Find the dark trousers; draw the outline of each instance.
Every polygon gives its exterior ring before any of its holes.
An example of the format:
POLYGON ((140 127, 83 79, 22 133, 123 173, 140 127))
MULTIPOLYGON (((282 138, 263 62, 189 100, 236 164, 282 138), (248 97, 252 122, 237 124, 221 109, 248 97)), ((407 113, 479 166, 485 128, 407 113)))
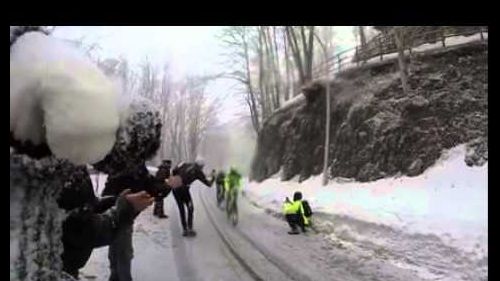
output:
POLYGON ((110 264, 111 273, 109 281, 132 281, 131 270, 131 263, 133 256, 132 236, 133 230, 133 224, 130 224, 117 232, 116 236, 112 243, 110 244, 108 252, 108 256, 110 264))
POLYGON ((156 197, 154 202, 153 213, 154 215, 159 216, 164 215, 164 198, 162 197, 156 197))
POLYGON ((216 186, 216 193, 217 203, 219 207, 220 205, 224 199, 224 189, 223 184, 219 183, 217 183, 216 186))
POLYGON ((155 198, 153 210, 153 215, 157 216, 161 216, 165 215, 164 210, 164 199, 168 196, 171 191, 170 187, 167 191, 162 194, 160 194, 156 197, 155 198))
POLYGON ((297 230, 297 226, 299 226, 303 232, 304 230, 305 232, 305 226, 303 218, 300 214, 288 214, 285 216, 288 223, 292 230, 297 230))
POLYGON ((133 257, 132 236, 133 224, 118 228, 115 232, 109 229, 104 228, 100 231, 95 243, 92 247, 79 247, 67 244, 62 255, 63 261, 63 270, 77 279, 79 271, 86 263, 90 257, 93 248, 96 248, 109 245, 108 254, 111 272, 109 281, 131 281, 131 261, 133 257))
POLYGON ((183 230, 192 229, 193 227, 193 215, 194 209, 192 199, 189 191, 189 187, 180 187, 173 190, 173 194, 179 209, 180 218, 183 230), (188 217, 186 222, 185 206, 187 207, 188 217))
POLYGON ((79 273, 79 269, 85 266, 86 263, 90 257, 92 252, 93 248, 85 247, 77 247, 72 245, 70 246, 66 245, 64 251, 62 255, 63 265, 63 271, 69 274, 76 279, 78 279, 79 273))

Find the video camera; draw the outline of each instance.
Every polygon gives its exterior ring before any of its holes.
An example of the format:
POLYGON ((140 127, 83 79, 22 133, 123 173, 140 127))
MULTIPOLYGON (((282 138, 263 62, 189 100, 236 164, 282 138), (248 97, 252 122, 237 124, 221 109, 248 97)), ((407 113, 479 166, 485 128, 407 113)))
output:
POLYGON ((102 195, 109 195, 118 196, 123 190, 127 189, 131 189, 131 192, 134 193, 142 191, 145 191, 153 197, 159 197, 166 196, 168 190, 164 182, 158 180, 149 173, 145 165, 141 165, 134 169, 116 176, 111 176, 109 177, 102 195))

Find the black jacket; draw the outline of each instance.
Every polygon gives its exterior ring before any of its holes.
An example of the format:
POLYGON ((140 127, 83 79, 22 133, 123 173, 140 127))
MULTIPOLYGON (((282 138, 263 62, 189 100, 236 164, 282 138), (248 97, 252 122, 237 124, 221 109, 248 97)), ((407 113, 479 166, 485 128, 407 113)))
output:
POLYGON ((156 174, 155 175, 156 185, 158 185, 157 189, 159 190, 158 193, 157 200, 161 200, 166 197, 167 197, 171 190, 171 189, 165 182, 165 180, 169 178, 171 174, 170 169, 170 165, 166 164, 161 164, 163 165, 160 165, 156 174), (160 187, 164 187, 163 189, 160 187))
POLYGON ((169 165, 165 165, 163 164, 159 166, 158 169, 157 173, 155 175, 156 180, 160 182, 163 182, 170 177, 171 172, 170 169, 171 168, 169 165))
MULTIPOLYGON (((132 206, 122 197, 103 200, 108 206, 103 207, 103 201, 97 198, 94 194, 90 177, 85 166, 77 166, 65 161, 50 157, 38 160, 14 153, 11 156, 11 186, 23 185, 26 190, 43 187, 55 195, 48 194, 46 200, 53 200, 53 195, 60 211, 66 213, 59 230, 53 226, 47 229, 47 224, 41 225, 40 231, 61 233, 61 240, 53 243, 62 243, 63 252, 53 253, 61 256, 64 271, 76 277, 80 268, 84 266, 90 256, 93 248, 109 244, 112 240, 114 234, 120 227, 130 225, 137 214, 132 206)), ((28 235, 33 231, 28 231, 28 235)), ((50 246, 47 250, 51 251, 50 246)))
POLYGON ((160 196, 164 193, 166 189, 164 184, 158 181, 151 175, 149 173, 144 163, 139 165, 138 165, 136 169, 127 173, 117 176, 109 175, 104 189, 102 194, 105 195, 118 196, 124 189, 131 189, 132 194, 133 193, 145 190, 147 192, 154 197, 160 196))
POLYGON ((225 173, 222 171, 220 171, 217 175, 216 179, 216 183, 220 185, 223 185, 225 180, 225 173))
POLYGON ((63 265, 63 269, 70 274, 76 277, 80 268, 83 267, 89 258, 93 248, 108 245, 112 242, 115 232, 121 227, 132 224, 137 213, 124 197, 111 196, 101 200, 97 198, 94 194, 90 177, 85 167, 74 167, 73 175, 65 180, 63 189, 57 202, 61 208, 67 211, 68 215, 63 224, 63 233, 62 238, 64 250, 62 254, 63 265))
POLYGON ((180 163, 173 169, 172 173, 175 177, 175 175, 179 175, 182 179, 184 186, 190 187, 188 186, 197 179, 209 187, 213 184, 214 178, 210 181, 208 180, 202 170, 202 167, 195 163, 180 163))

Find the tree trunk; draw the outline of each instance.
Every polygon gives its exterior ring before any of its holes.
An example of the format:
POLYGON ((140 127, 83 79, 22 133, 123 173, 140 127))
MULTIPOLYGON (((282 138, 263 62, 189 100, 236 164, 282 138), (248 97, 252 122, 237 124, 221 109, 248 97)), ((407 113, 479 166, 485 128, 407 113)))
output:
POLYGON ((300 84, 304 84, 306 79, 305 78, 304 69, 298 45, 296 36, 294 30, 290 27, 287 26, 286 29, 287 36, 290 44, 290 46, 298 73, 300 84))
POLYGON ((286 81, 284 97, 285 101, 287 101, 290 97, 291 82, 290 75, 289 57, 286 39, 286 35, 287 34, 283 33, 284 57, 285 63, 286 81))
POLYGON ((245 100, 247 103, 249 107, 251 115, 252 125, 255 132, 258 133, 259 129, 259 127, 258 123, 257 116, 258 113, 254 111, 254 107, 251 102, 249 97, 247 96, 245 100))
POLYGON ((364 28, 364 26, 358 26, 360 39, 361 47, 364 47, 366 44, 366 38, 364 28))
MULTIPOLYGON (((323 51, 324 63, 324 71, 326 76, 325 81, 325 87, 326 91, 325 95, 326 103, 325 117, 326 121, 325 128, 325 141, 324 145, 323 168, 323 176, 322 183, 324 186, 327 185, 329 179, 328 174, 328 159, 329 153, 330 131, 330 73, 330 69, 327 63, 328 61, 328 50, 329 44, 327 47, 321 40, 318 36, 318 41, 323 51)), ((331 41, 328 39, 328 44, 331 41)))
POLYGON ((313 50, 314 39, 313 41, 314 35, 314 26, 309 26, 309 31, 308 48, 304 50, 308 52, 305 54, 306 68, 306 81, 310 81, 312 78, 312 72, 313 56, 314 53, 313 50))
MULTIPOLYGON (((265 82, 266 88, 266 97, 268 97, 268 105, 271 113, 275 108, 276 110, 275 97, 276 94, 274 90, 275 89, 274 85, 275 81, 273 67, 272 62, 273 60, 271 52, 270 41, 269 31, 267 27, 261 27, 263 47, 265 53, 264 57, 265 63, 265 75, 264 75, 266 83, 265 82)), ((264 69, 260 70, 264 72, 264 69)))
MULTIPOLYGON (((325 137, 324 152, 323 175, 323 186, 327 185, 329 179, 328 172, 328 163, 330 136, 330 95, 329 70, 328 65, 327 67, 325 63, 326 78, 326 86, 325 84, 326 92, 326 114, 325 137)), ((325 54, 325 62, 329 59, 328 58, 326 51, 325 54)))
POLYGON ((409 88, 407 78, 407 69, 404 54, 405 47, 403 42, 402 33, 403 31, 398 28, 395 28, 394 32, 394 36, 396 43, 398 51, 398 61, 402 86, 405 95, 409 95, 409 88))
POLYGON ((257 50, 259 61, 259 82, 260 98, 259 100, 261 105, 262 117, 264 120, 267 116, 267 96, 265 86, 264 77, 263 66, 264 62, 263 62, 262 37, 262 33, 259 27, 258 29, 259 33, 257 50))
POLYGON ((258 132, 260 128, 259 119, 259 115, 257 109, 256 100, 255 96, 251 82, 251 78, 250 67, 248 47, 245 34, 244 33, 242 38, 244 51, 245 61, 246 78, 247 82, 247 87, 249 98, 249 106, 251 114, 252 120, 252 124, 255 131, 258 132))
POLYGON ((309 70, 309 62, 310 64, 308 53, 309 55, 309 53, 306 36, 305 33, 305 28, 304 26, 300 26, 300 30, 302 45, 303 58, 304 66, 304 71, 303 69, 304 75, 304 84, 309 81, 310 81, 311 77, 309 70))
POLYGON ((162 123, 162 135, 160 147, 160 157, 162 160, 165 159, 166 136, 166 129, 165 129, 167 125, 165 121, 166 121, 166 107, 167 107, 164 103, 162 113, 162 119, 161 117, 162 123))
POLYGON ((172 125, 168 122, 167 117, 169 112, 168 107, 169 109, 170 97, 170 82, 168 79, 167 69, 165 66, 162 82, 161 95, 162 99, 161 106, 163 107, 162 114, 162 140, 160 150, 160 156, 162 160, 166 158, 167 154, 167 147, 168 149, 167 141, 168 137, 167 136, 168 131, 167 128, 172 125))
POLYGON ((276 38, 276 27, 273 27, 273 32, 272 39, 271 41, 271 37, 269 41, 272 42, 271 46, 275 45, 274 46, 274 48, 271 48, 271 52, 273 59, 273 69, 275 81, 275 89, 276 93, 275 97, 276 99, 275 104, 276 102, 276 108, 280 108, 281 92, 281 74, 280 70, 279 57, 278 46, 276 38))

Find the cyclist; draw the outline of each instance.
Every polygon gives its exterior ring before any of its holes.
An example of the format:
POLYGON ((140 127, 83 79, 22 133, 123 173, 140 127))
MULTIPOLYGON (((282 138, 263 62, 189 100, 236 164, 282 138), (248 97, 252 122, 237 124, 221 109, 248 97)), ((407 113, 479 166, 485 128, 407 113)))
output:
POLYGON ((225 178, 226 176, 223 170, 221 170, 217 173, 215 183, 216 181, 216 190, 217 206, 220 207, 220 205, 224 199, 225 178))
POLYGON ((171 189, 178 206, 183 231, 182 236, 194 236, 197 234, 193 229, 193 216, 194 208, 190 192, 189 193, 190 186, 195 180, 199 180, 208 187, 212 186, 214 179, 208 180, 203 172, 203 167, 204 165, 202 160, 198 160, 193 163, 180 163, 173 169, 172 174, 173 176, 177 176, 181 178, 182 185, 179 187, 171 189), (186 220, 186 212, 185 207, 187 207, 187 223, 186 220))
POLYGON ((240 173, 232 166, 225 180, 226 205, 226 208, 228 219, 232 219, 233 224, 237 223, 238 216, 237 203, 237 198, 238 192, 241 187, 241 181, 242 177, 240 173))

